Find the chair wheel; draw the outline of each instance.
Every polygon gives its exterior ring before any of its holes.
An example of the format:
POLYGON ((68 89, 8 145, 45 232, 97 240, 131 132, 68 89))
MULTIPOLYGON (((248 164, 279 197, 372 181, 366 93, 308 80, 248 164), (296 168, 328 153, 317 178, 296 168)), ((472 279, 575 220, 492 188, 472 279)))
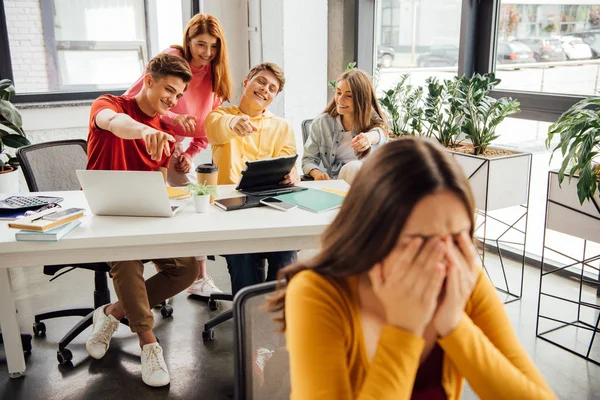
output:
POLYGON ((218 303, 217 301, 213 299, 209 299, 208 304, 209 309, 212 311, 214 311, 218 309, 218 303))
POLYGON ((36 337, 38 337, 45 336, 46 332, 46 325, 42 322, 35 322, 33 325, 33 332, 36 337))
POLYGON ((161 314, 164 318, 168 318, 172 316, 173 312, 173 308, 171 305, 167 304, 166 304, 162 306, 160 310, 161 314))
POLYGON ((65 349, 57 351, 57 358, 59 365, 63 365, 69 362, 73 359, 73 355, 71 351, 65 348, 65 349))
POLYGON ((214 338, 214 330, 212 329, 208 329, 210 330, 204 330, 202 333, 202 337, 204 341, 212 341, 214 338))

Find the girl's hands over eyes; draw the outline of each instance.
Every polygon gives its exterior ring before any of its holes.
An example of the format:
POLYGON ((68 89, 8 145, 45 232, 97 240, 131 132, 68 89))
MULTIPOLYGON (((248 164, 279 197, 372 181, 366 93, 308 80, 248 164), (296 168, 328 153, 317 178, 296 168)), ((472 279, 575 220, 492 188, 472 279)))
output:
POLYGON ((369 276, 374 294, 380 301, 385 311, 386 323, 400 328, 422 337, 425 328, 431 321, 435 312, 438 298, 446 273, 445 260, 447 247, 440 238, 435 237, 428 239, 423 246, 424 239, 418 238, 413 238, 405 245, 397 245, 387 257, 371 269, 369 276))
POLYGON ((440 337, 444 337, 451 333, 459 324, 463 316, 466 304, 473 291, 478 278, 481 266, 479 256, 468 234, 463 232, 458 235, 456 245, 451 238, 446 239, 444 243, 446 247, 447 259, 447 274, 445 291, 439 307, 434 318, 434 324, 436 331, 440 337))

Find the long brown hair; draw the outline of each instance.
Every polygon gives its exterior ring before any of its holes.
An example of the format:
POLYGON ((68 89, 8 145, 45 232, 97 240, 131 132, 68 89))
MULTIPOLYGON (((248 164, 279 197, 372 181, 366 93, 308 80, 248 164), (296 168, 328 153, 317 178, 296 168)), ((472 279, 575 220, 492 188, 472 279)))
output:
MULTIPOLYGON (((378 127, 382 129, 387 133, 387 126, 385 117, 379 105, 371 79, 365 72, 359 69, 352 69, 343 73, 336 81, 345 80, 349 86, 352 94, 353 110, 354 108, 352 129, 355 134, 363 133, 378 127)), ((323 112, 328 114, 334 119, 339 116, 334 95, 334 97, 323 112)), ((370 148, 357 154, 358 159, 362 159, 370 152, 370 148)))
POLYGON ((299 272, 309 269, 343 284, 344 278, 364 273, 386 257, 394 247, 408 217, 414 207, 423 197, 448 189, 458 196, 465 206, 471 219, 471 237, 474 229, 474 200, 467 178, 462 170, 440 145, 430 140, 412 137, 404 137, 384 145, 365 161, 355 179, 337 216, 321 236, 321 252, 311 260, 286 267, 279 272, 278 290, 268 300, 267 309, 278 314, 274 318, 285 331, 285 283, 290 281, 299 272))
POLYGON ((183 46, 177 45, 171 45, 171 47, 179 50, 188 63, 193 59, 190 50, 189 41, 201 34, 207 33, 216 38, 218 47, 217 54, 211 63, 212 71, 212 84, 213 92, 224 101, 230 101, 232 94, 232 87, 227 54, 227 48, 223 29, 217 18, 208 14, 197 14, 190 19, 186 26, 183 37, 183 46))

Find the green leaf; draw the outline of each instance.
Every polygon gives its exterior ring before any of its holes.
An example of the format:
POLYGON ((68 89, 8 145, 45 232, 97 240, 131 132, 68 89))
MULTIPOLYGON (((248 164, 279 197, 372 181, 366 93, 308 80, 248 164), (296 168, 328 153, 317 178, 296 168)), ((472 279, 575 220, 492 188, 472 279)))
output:
POLYGON ((2 79, 4 80, 0 80, 0 99, 5 100, 9 100, 11 96, 15 93, 15 89, 13 83, 8 79, 2 79))
POLYGON ((13 134, 2 137, 2 141, 5 146, 13 148, 19 148, 31 144, 29 140, 23 136, 19 135, 18 135, 13 134))
POLYGON ((0 138, 6 135, 11 134, 19 135, 23 135, 23 132, 20 130, 16 130, 19 128, 16 128, 10 124, 5 124, 1 122, 0 123, 0 138))
POLYGON ((18 111, 13 104, 12 104, 7 100, 0 100, 0 115, 9 122, 18 128, 22 128, 22 120, 20 115, 18 111))

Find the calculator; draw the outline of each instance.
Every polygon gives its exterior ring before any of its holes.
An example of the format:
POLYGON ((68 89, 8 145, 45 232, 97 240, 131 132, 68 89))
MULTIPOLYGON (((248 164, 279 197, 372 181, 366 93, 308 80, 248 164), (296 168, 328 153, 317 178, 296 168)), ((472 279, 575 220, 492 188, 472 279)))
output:
POLYGON ((0 212, 4 212, 20 210, 24 210, 43 207, 44 206, 51 203, 59 203, 64 199, 60 197, 40 196, 12 196, 0 201, 0 212))

